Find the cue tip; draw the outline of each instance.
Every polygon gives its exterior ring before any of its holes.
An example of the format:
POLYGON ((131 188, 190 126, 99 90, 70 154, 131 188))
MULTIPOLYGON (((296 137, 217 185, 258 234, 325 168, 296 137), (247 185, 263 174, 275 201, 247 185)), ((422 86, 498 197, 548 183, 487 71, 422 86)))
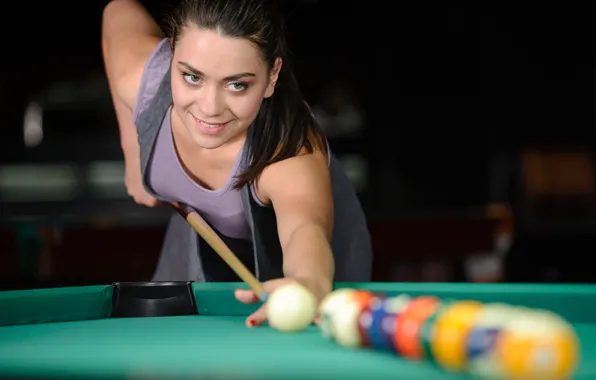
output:
POLYGON ((265 303, 269 297, 269 293, 265 292, 263 292, 260 297, 261 302, 265 303))

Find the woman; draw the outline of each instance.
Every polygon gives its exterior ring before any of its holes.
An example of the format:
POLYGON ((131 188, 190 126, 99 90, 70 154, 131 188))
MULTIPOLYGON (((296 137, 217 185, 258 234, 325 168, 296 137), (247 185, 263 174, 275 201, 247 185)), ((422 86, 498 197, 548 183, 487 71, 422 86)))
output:
MULTIPOLYGON (((301 94, 289 63, 281 16, 274 0, 185 0, 178 6, 171 20, 169 37, 165 38, 157 24, 137 1, 114 0, 104 9, 102 39, 104 60, 121 132, 121 141, 126 163, 126 183, 129 194, 140 204, 154 206, 159 202, 177 202, 200 213, 245 264, 263 283, 268 292, 290 281, 297 281, 308 287, 319 300, 331 290, 333 281, 368 281, 371 269, 371 248, 364 214, 348 179, 328 149, 326 141, 301 94)), ((154 281, 239 281, 236 276, 179 215, 174 214, 169 224, 154 281)), ((249 326, 260 324, 267 318, 263 307, 246 319, 249 326)), ((244 303, 258 302, 252 291, 237 290, 236 297, 244 303)))

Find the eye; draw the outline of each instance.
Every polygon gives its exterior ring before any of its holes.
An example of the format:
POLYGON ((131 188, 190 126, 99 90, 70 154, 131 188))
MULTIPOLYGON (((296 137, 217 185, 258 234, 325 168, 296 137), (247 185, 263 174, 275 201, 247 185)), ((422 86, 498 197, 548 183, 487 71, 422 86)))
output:
POLYGON ((248 84, 241 82, 233 82, 229 84, 229 87, 232 91, 239 92, 246 90, 248 88, 248 84))
POLYGON ((195 85, 200 83, 201 79, 199 76, 192 74, 184 73, 183 76, 184 80, 188 83, 192 85, 195 85))

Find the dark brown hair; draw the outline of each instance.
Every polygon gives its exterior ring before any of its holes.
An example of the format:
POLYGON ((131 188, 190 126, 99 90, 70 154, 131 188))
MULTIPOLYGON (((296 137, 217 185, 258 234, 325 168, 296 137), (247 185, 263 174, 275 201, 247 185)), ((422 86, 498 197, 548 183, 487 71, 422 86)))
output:
POLYGON ((269 165, 294 156, 303 151, 310 153, 319 150, 327 154, 327 147, 324 136, 302 94, 291 67, 283 20, 276 0, 182 0, 175 10, 169 24, 170 28, 169 33, 175 46, 184 27, 193 24, 202 28, 216 31, 224 36, 244 38, 257 45, 270 71, 279 56, 284 62, 278 77, 277 88, 271 97, 264 99, 260 110, 253 125, 249 128, 247 136, 251 154, 249 164, 245 171, 238 176, 235 187, 239 188, 255 180, 260 173, 269 165))

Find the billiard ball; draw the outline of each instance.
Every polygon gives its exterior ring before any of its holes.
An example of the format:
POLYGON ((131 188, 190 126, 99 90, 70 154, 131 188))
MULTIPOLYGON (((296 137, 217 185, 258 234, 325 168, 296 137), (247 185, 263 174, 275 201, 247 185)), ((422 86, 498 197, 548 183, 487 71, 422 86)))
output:
POLYGON ((342 288, 333 291, 323 298, 319 306, 319 327, 321 330, 323 336, 328 339, 334 339, 334 334, 331 315, 342 305, 349 301, 350 295, 356 290, 349 288, 342 288))
POLYGON ((298 283, 291 283, 282 286, 275 290, 269 297, 266 304, 267 315, 269 324, 274 329, 284 332, 296 332, 301 331, 312 323, 316 314, 317 306, 317 301, 314 295, 305 287, 298 283))
POLYGON ((573 378, 578 363, 579 351, 579 340, 572 326, 561 317, 548 311, 540 310, 528 310, 517 315, 506 323, 500 336, 497 349, 497 353, 500 362, 506 372, 507 378, 524 379, 566 379, 573 378))
POLYGON ((405 308, 401 314, 393 335, 392 341, 396 351, 402 356, 409 359, 418 360, 424 358, 424 351, 422 347, 422 342, 420 337, 421 331, 425 321, 438 309, 441 304, 439 298, 428 296, 420 296, 413 299, 405 308))
POLYGON ((395 351, 393 340, 393 336, 396 328, 399 323, 403 311, 407 306, 411 299, 408 295, 403 294, 398 296, 388 297, 382 300, 380 305, 372 311, 370 325, 368 332, 368 336, 370 339, 371 348, 386 351, 395 351))
MULTIPOLYGON (((436 361, 433 355, 431 342, 432 343, 434 339, 434 334, 437 320, 443 313, 454 301, 446 299, 442 299, 436 310, 422 323, 421 328, 419 332, 419 343, 422 350, 422 354, 425 359, 430 361, 436 363, 436 361)), ((399 335, 395 336, 395 338, 399 339, 399 335)), ((397 346, 396 342, 393 343, 397 346)))
POLYGON ((432 333, 431 342, 432 355, 439 366, 449 371, 458 372, 465 370, 467 362, 467 336, 473 325, 476 321, 483 307, 482 303, 474 301, 461 301, 452 303, 442 311, 441 315, 438 316, 432 333))
POLYGON ((485 379, 506 379, 507 375, 498 355, 498 347, 500 337, 507 323, 520 314, 523 310, 514 306, 500 303, 490 303, 484 305, 482 310, 467 337, 467 348, 468 371, 473 375, 485 379))
POLYGON ((358 319, 362 311, 375 297, 373 293, 361 290, 358 290, 350 295, 349 300, 338 307, 331 317, 331 323, 333 327, 335 340, 339 345, 350 348, 360 347, 362 342, 358 327, 358 319))
POLYGON ((374 295, 369 301, 369 302, 363 305, 357 318, 357 329, 359 334, 360 342, 360 346, 369 348, 372 347, 372 343, 370 334, 373 322, 373 316, 375 312, 379 309, 385 297, 378 295, 374 295))

